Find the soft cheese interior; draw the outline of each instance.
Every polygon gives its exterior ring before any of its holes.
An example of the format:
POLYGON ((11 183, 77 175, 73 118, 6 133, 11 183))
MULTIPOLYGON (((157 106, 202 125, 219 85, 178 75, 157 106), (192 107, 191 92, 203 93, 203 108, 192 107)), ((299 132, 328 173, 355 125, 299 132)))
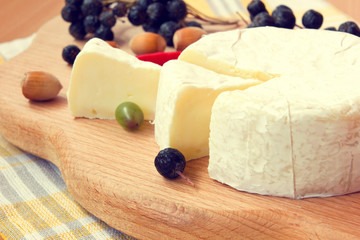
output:
POLYGON ((82 50, 78 55, 74 63, 68 93, 68 105, 73 116, 78 117, 109 119, 115 119, 115 110, 118 105, 126 101, 130 101, 138 104, 143 111, 145 120, 154 120, 158 81, 161 67, 155 63, 140 61, 135 57, 119 49, 111 47, 106 41, 95 38, 88 41, 82 50))
POLYGON ((160 76, 155 118, 155 138, 161 149, 169 147, 175 148, 182 152, 186 160, 208 156, 209 152, 209 130, 211 110, 214 101, 221 92, 235 90, 242 90, 263 82, 256 79, 245 79, 219 74, 204 68, 182 61, 173 60, 168 62, 163 65, 160 76))

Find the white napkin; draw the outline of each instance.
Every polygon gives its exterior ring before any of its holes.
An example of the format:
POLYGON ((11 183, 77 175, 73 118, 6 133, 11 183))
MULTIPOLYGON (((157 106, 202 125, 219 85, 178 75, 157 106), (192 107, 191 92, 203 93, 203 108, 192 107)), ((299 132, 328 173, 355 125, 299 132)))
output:
POLYGON ((0 55, 6 60, 10 59, 10 58, 14 57, 22 52, 28 48, 31 44, 36 34, 35 33, 30 36, 23 38, 16 39, 11 41, 7 42, 0 43, 0 55))

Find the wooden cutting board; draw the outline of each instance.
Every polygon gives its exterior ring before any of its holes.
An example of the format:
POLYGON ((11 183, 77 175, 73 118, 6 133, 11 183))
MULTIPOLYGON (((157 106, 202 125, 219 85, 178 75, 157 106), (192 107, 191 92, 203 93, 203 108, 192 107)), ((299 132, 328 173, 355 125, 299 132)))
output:
MULTIPOLYGON (((62 60, 61 53, 64 46, 74 43, 81 47, 85 42, 74 41, 68 33, 68 23, 64 22, 60 17, 56 17, 41 28, 30 48, 23 53, 0 66, 0 133, 10 142, 26 151, 53 162, 59 167, 70 192, 79 203, 90 212, 118 230, 140 239, 360 239, 360 193, 336 197, 295 200, 251 194, 238 191, 210 179, 207 171, 208 157, 188 162, 185 173, 197 185, 193 188, 180 179, 173 181, 166 180, 156 172, 153 161, 159 150, 155 142, 153 125, 146 122, 138 132, 126 132, 115 121, 103 120, 73 119, 67 107, 66 92, 72 68, 62 60), (64 87, 58 98, 53 101, 40 103, 30 102, 22 96, 20 82, 25 72, 36 70, 48 71, 58 77, 64 87)), ((142 30, 119 22, 115 30, 117 43, 128 51, 127 43, 131 35, 142 30)))

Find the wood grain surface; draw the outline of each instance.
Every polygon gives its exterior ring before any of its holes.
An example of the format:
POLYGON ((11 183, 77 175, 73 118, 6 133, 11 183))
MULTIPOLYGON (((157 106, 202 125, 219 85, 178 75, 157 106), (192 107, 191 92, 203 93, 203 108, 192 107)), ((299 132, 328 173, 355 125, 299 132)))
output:
POLYGON ((65 4, 65 0, 19 0, 0 0, 0 19, 3 21, 0 25, 0 43, 10 41, 18 38, 22 38, 27 37, 36 32, 37 32, 42 25, 54 17, 60 14, 62 8, 65 4))
MULTIPOLYGON (((72 68, 61 59, 62 48, 70 43, 82 46, 83 42, 74 41, 67 32, 68 26, 58 15, 40 29, 31 47, 23 53, 0 66, 0 133, 10 142, 26 151, 51 161, 58 166, 69 190, 76 200, 90 212, 118 230, 140 239, 360 239, 360 193, 336 197, 295 200, 251 194, 238 191, 210 179, 207 172, 208 157, 188 162, 185 173, 195 183, 195 187, 190 186, 180 179, 173 181, 166 180, 157 173, 153 163, 155 157, 159 149, 155 142, 153 125, 146 123, 138 132, 126 132, 113 120, 103 120, 73 119, 67 107, 66 93, 72 68), (40 103, 29 101, 22 96, 20 82, 25 72, 36 70, 48 71, 58 77, 64 87, 57 98, 53 101, 40 103)), ((115 29, 118 44, 126 50, 129 37, 139 30, 126 24, 119 24, 115 29)))
POLYGON ((334 6, 348 15, 352 17, 358 22, 360 22, 360 1, 358 0, 328 0, 326 1, 330 3, 334 6))

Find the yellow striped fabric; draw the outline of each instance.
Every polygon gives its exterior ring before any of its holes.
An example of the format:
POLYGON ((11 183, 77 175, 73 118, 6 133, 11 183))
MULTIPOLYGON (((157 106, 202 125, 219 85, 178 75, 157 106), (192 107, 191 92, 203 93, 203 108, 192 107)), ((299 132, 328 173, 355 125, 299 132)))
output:
POLYGON ((2 238, 13 239, 134 239, 110 227, 99 219, 93 216, 80 206, 72 197, 69 193, 58 169, 51 163, 30 154, 24 153, 19 149, 7 142, 4 138, 0 136, 0 230, 2 238))
MULTIPOLYGON (((76 202, 69 193, 58 169, 52 164, 31 154, 25 153, 9 143, 0 135, 0 239, 70 239, 134 239, 110 227, 99 219, 89 213, 76 202)), ((323 0, 265 0, 266 7, 271 12, 278 4, 285 4, 292 8, 297 18, 297 23, 301 26, 301 17, 305 11, 311 8, 321 12, 324 16, 324 22, 323 27, 333 26, 337 27, 340 23, 351 19, 323 0)), ((248 18, 246 7, 251 0, 186 0, 187 3, 209 16, 214 17, 234 17, 236 12, 240 12, 244 17, 248 18)), ((4 61, 0 55, 0 64, 4 61)))

